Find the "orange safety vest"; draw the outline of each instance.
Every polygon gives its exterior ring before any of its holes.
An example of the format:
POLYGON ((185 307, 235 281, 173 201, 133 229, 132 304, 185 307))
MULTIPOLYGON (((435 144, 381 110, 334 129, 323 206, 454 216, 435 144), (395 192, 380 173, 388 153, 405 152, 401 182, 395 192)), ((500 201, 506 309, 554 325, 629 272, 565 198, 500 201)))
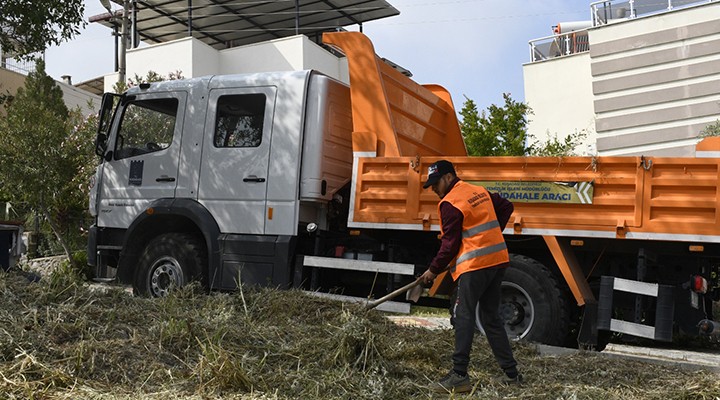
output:
POLYGON ((506 245, 495 212, 489 192, 483 187, 469 184, 459 180, 438 204, 438 212, 440 216, 440 205, 444 202, 448 202, 463 213, 462 237, 460 249, 454 261, 455 265, 449 269, 454 281, 462 274, 466 272, 490 267, 509 262, 509 257, 506 245))

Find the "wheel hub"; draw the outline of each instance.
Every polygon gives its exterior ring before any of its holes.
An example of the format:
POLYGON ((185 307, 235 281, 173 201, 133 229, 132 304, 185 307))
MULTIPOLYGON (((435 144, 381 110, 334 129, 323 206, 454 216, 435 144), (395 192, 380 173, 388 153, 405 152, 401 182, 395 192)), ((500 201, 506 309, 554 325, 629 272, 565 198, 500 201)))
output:
POLYGON ((502 288, 500 314, 505 321, 507 330, 509 335, 521 339, 527 335, 533 326, 535 313, 533 303, 528 293, 520 286, 510 282, 504 282, 502 288))
POLYGON ((169 257, 164 257, 157 260, 152 266, 151 271, 149 285, 150 293, 155 297, 162 297, 166 296, 172 288, 182 286, 184 279, 181 267, 179 263, 175 258, 169 257))
MULTIPOLYGON (((504 320, 506 329, 508 336, 516 340, 522 339, 528 335, 534 324, 534 306, 530 296, 521 286, 511 282, 503 282, 501 289, 501 299, 499 309, 500 317, 504 320)), ((481 324, 479 306, 476 310, 476 325, 481 333, 486 334, 481 324)))
POLYGON ((510 302, 501 304, 500 309, 500 316, 505 320, 506 324, 511 325, 516 325, 521 322, 525 317, 525 311, 522 305, 514 301, 510 302))

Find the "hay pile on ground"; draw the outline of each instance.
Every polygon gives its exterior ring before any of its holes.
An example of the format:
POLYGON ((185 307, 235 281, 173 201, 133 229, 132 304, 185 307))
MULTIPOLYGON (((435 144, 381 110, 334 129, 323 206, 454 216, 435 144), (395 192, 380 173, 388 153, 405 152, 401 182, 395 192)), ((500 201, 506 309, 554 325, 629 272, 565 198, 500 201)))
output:
MULTIPOLYGON (((333 302, 294 291, 250 290, 229 294, 215 293, 208 295, 195 288, 186 288, 165 299, 135 298, 119 288, 100 292, 72 279, 47 279, 35 284, 17 274, 0 274, 0 392, 3 398, 70 399, 374 399, 434 398, 424 386, 448 372, 453 342, 451 332, 396 326, 375 311, 367 313, 358 306, 333 302)), ((590 353, 555 358, 539 356, 529 345, 513 344, 527 381, 523 387, 507 387, 495 382, 498 372, 484 338, 477 339, 474 350, 471 377, 478 383, 473 394, 456 398, 595 399, 712 399, 720 397, 720 378, 711 372, 692 372, 636 362, 613 360, 590 353)))

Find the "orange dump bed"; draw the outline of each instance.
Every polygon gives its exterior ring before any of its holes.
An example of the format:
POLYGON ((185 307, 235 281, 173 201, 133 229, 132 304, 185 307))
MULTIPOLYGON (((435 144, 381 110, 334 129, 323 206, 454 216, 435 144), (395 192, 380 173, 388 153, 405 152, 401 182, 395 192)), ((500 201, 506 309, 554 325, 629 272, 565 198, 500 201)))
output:
MULTIPOLYGON (((467 181, 489 182, 507 188, 516 209, 505 230, 505 234, 673 240, 692 242, 720 242, 720 226, 718 186, 720 179, 720 158, 567 157, 563 158, 529 157, 467 157, 450 95, 437 85, 420 85, 395 70, 376 56, 369 40, 362 33, 326 33, 323 40, 344 52, 348 58, 353 119, 354 170, 349 227, 420 230, 440 230, 436 207, 439 198, 430 190, 422 188, 430 164, 439 159, 447 159, 454 163, 459 177, 467 181), (578 201, 542 201, 545 192, 554 194, 553 182, 566 186, 590 188, 578 201), (551 186, 535 188, 536 201, 526 202, 533 194, 513 193, 512 188, 544 181, 551 186)), ((713 149, 720 149, 720 139, 714 138, 698 144, 698 154, 714 155, 713 149)))
MULTIPOLYGON (((589 182, 593 189, 591 204, 513 201, 515 210, 504 233, 591 237, 649 238, 671 240, 720 242, 720 228, 718 186, 720 175, 720 159, 710 158, 573 157, 563 158, 522 157, 446 157, 455 164, 459 177, 467 181, 534 182, 589 182)), ((354 207, 350 226, 396 229, 439 230, 439 222, 436 210, 438 198, 430 189, 422 190, 422 183, 427 179, 427 167, 438 158, 423 157, 419 160, 409 157, 358 158, 357 174, 354 178, 354 207)))

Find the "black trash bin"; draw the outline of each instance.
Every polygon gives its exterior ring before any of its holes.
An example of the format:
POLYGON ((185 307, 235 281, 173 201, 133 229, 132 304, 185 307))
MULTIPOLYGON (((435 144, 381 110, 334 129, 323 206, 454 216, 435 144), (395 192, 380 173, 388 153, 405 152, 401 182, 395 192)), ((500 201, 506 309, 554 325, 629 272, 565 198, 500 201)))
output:
POLYGON ((0 230, 0 267, 3 271, 7 271, 10 267, 10 252, 12 248, 13 232, 5 230, 0 230))

